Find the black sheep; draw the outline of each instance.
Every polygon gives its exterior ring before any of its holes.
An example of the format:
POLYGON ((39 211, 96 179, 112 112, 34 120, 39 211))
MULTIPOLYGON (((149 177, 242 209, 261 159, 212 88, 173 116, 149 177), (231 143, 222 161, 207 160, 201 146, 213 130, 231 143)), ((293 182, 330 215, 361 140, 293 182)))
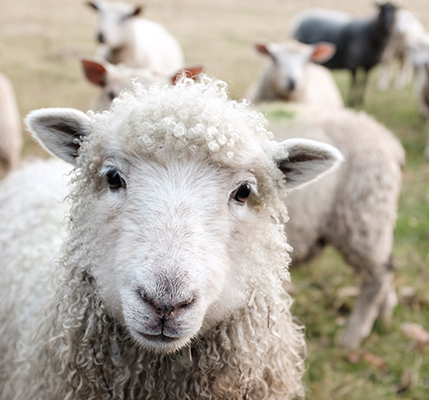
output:
POLYGON ((383 4, 377 4, 379 11, 375 16, 361 19, 353 19, 348 14, 325 10, 310 10, 301 14, 292 32, 293 37, 299 41, 308 44, 312 44, 323 41, 335 44, 337 50, 335 55, 323 65, 330 69, 350 69, 352 78, 348 104, 353 105, 362 104, 369 71, 380 62, 382 55, 390 36, 395 20, 396 6, 388 2, 383 4), (358 78, 358 69, 363 69, 364 74, 358 78))

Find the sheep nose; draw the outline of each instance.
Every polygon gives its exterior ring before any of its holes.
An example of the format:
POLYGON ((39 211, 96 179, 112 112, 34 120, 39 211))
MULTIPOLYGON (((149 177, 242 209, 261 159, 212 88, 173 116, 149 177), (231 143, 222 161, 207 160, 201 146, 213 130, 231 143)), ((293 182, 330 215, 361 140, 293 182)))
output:
POLYGON ((187 307, 195 301, 195 297, 190 298, 185 300, 177 301, 164 302, 147 294, 141 293, 140 295, 144 303, 145 303, 151 307, 153 313, 163 319, 171 317, 173 318, 178 311, 187 307))
POLYGON ((287 83, 287 88, 290 92, 291 91, 295 90, 296 86, 296 81, 294 79, 290 78, 288 78, 287 83))
POLYGON ((99 43, 105 43, 105 38, 102 32, 99 32, 97 36, 97 39, 99 43))

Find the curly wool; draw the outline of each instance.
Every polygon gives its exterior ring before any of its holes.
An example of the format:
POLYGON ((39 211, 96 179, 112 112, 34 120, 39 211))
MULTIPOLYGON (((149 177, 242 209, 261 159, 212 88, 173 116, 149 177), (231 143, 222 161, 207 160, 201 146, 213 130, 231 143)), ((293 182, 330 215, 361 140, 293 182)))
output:
POLYGON ((37 335, 21 347, 18 364, 4 392, 7 399, 173 399, 291 399, 304 395, 301 379, 304 370, 303 355, 305 350, 303 329, 294 322, 290 313, 291 299, 282 286, 289 278, 286 267, 291 261, 282 223, 287 219, 283 192, 278 190, 277 180, 284 179, 267 154, 272 145, 271 136, 265 129, 265 121, 259 112, 249 110, 246 102, 228 101, 225 84, 203 77, 201 84, 184 79, 176 88, 155 86, 147 90, 137 84, 133 92, 126 92, 114 102, 110 111, 90 115, 94 128, 88 140, 84 143, 72 181, 69 233, 64 243, 54 282, 57 292, 48 307, 37 335), (254 172, 258 180, 258 197, 254 205, 264 222, 253 228, 252 234, 232 240, 231 246, 247 256, 242 259, 243 304, 232 312, 229 319, 202 333, 190 345, 174 354, 160 355, 143 349, 133 341, 122 322, 107 314, 91 271, 104 245, 97 239, 97 229, 92 225, 90 206, 97 196, 102 149, 125 149, 128 157, 139 157, 142 153, 161 161, 173 151, 180 157, 191 155, 235 170, 253 160, 254 172))

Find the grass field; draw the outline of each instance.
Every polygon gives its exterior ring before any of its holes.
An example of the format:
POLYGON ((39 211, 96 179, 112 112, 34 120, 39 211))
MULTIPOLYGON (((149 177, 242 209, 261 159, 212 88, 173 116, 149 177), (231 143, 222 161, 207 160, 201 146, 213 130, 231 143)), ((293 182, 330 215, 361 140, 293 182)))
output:
MULTIPOLYGON (((295 305, 294 314, 306 325, 309 351, 306 379, 307 399, 328 400, 344 399, 351 400, 394 399, 429 400, 429 350, 419 347, 416 342, 405 337, 400 328, 403 322, 417 322, 429 331, 429 165, 422 157, 426 133, 426 122, 419 117, 412 90, 379 92, 376 88, 377 71, 373 71, 364 109, 392 130, 405 146, 407 157, 395 239, 394 254, 397 267, 396 282, 400 293, 410 286, 415 294, 400 301, 391 326, 376 325, 372 334, 363 344, 360 351, 346 352, 336 345, 353 303, 354 297, 340 298, 337 293, 342 287, 357 286, 358 282, 336 253, 329 250, 315 262, 293 271, 295 305)), ((98 91, 84 81, 78 60, 79 55, 95 53, 95 37, 96 14, 80 0, 0 0, 0 71, 11 79, 15 87, 22 116, 32 109, 57 106, 78 108, 86 112, 98 91)), ((313 6, 335 8, 361 15, 372 13, 373 1, 297 0, 146 0, 146 17, 162 22, 178 37, 184 48, 188 65, 204 65, 208 72, 229 82, 232 97, 242 96, 262 64, 262 58, 252 51, 251 43, 259 37, 277 41, 285 38, 291 16, 298 11, 313 6)), ((429 5, 427 0, 403 0, 402 5, 416 12, 429 30, 429 5)), ((44 152, 26 135, 24 155, 45 156, 44 152)), ((335 77, 344 95, 347 91, 349 76, 341 71, 335 77)))

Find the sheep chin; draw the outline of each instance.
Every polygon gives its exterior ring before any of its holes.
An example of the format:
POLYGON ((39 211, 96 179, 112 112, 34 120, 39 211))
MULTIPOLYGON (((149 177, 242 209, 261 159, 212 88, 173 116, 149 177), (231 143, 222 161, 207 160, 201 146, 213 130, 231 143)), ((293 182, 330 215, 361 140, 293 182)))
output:
POLYGON ((163 335, 153 335, 153 338, 149 338, 150 335, 144 334, 132 328, 129 328, 131 335, 136 342, 144 349, 155 353, 168 354, 174 353, 180 350, 180 349, 189 345, 192 339, 192 335, 177 338, 173 338, 167 337, 163 335))

